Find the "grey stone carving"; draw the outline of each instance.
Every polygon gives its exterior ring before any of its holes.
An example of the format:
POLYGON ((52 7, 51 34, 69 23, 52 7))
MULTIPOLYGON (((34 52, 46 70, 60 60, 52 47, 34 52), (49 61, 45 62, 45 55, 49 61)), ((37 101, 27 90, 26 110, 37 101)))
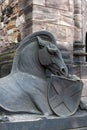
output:
POLYGON ((50 32, 44 31, 40 31, 32 34, 28 36, 21 42, 19 47, 16 52, 13 62, 12 70, 10 74, 9 75, 5 77, 0 79, 0 106, 7 111, 12 112, 26 112, 34 114, 42 114, 47 116, 48 115, 55 114, 58 116, 68 116, 74 114, 77 110, 78 107, 80 103, 80 99, 82 90, 82 83, 79 79, 74 76, 69 76, 67 67, 64 62, 62 58, 61 54, 56 43, 56 41, 54 37, 50 32))

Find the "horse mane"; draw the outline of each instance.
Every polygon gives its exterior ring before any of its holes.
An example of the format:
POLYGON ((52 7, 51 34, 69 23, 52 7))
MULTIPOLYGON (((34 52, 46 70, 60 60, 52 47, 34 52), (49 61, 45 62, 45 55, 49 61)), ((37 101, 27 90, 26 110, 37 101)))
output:
POLYGON ((12 67, 11 74, 16 72, 19 71, 18 66, 19 56, 21 52, 25 47, 31 43, 32 39, 36 38, 38 36, 44 37, 45 36, 46 37, 50 40, 52 44, 56 44, 56 41, 54 37, 50 32, 46 31, 37 31, 39 32, 34 32, 34 33, 29 35, 26 37, 21 41, 19 46, 17 50, 16 51, 14 58, 12 67))

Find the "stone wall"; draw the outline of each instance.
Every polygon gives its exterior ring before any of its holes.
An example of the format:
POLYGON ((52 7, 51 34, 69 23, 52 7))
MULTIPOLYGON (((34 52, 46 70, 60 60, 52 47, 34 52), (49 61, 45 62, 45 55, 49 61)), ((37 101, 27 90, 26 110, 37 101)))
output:
POLYGON ((20 14, 18 6, 18 0, 4 0, 4 3, 3 1, 1 5, 0 3, 0 52, 1 52, 6 48, 10 46, 14 43, 18 43, 20 35, 20 32, 19 25, 23 23, 24 21, 23 22, 23 18, 22 14, 20 14))
POLYGON ((1 3, 0 4, 0 77, 1 77, 5 76, 9 74, 11 70, 12 64, 13 59, 15 50, 17 47, 18 46, 18 42, 21 40, 20 25, 24 23, 23 13, 21 12, 20 11, 18 7, 18 0, 5 0, 1 3))

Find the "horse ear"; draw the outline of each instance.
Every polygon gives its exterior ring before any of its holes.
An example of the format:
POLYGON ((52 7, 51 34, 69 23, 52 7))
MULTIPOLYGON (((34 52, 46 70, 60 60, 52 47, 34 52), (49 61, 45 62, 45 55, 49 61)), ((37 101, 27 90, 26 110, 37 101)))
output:
POLYGON ((44 39, 43 41, 39 36, 37 36, 38 44, 42 47, 46 46, 45 45, 44 39))
POLYGON ((48 51, 52 54, 53 54, 58 52, 58 48, 54 45, 51 45, 47 46, 48 51))

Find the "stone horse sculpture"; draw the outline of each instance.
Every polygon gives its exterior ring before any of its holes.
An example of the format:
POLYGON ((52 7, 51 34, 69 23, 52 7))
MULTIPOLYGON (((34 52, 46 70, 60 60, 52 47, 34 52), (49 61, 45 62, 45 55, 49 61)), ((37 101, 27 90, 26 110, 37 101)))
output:
POLYGON ((50 32, 44 31, 39 31, 41 32, 36 32, 28 36, 21 42, 19 47, 16 52, 16 54, 13 61, 13 64, 11 72, 8 76, 5 77, 0 79, 0 107, 1 107, 7 111, 12 112, 26 112, 34 114, 38 114, 49 115, 55 113, 56 115, 63 116, 68 116, 74 114, 76 111, 80 102, 80 98, 82 90, 82 83, 80 80, 67 78, 69 76, 67 67, 66 66, 63 60, 60 52, 58 48, 54 37, 50 32), (46 77, 49 76, 48 78, 46 77))

